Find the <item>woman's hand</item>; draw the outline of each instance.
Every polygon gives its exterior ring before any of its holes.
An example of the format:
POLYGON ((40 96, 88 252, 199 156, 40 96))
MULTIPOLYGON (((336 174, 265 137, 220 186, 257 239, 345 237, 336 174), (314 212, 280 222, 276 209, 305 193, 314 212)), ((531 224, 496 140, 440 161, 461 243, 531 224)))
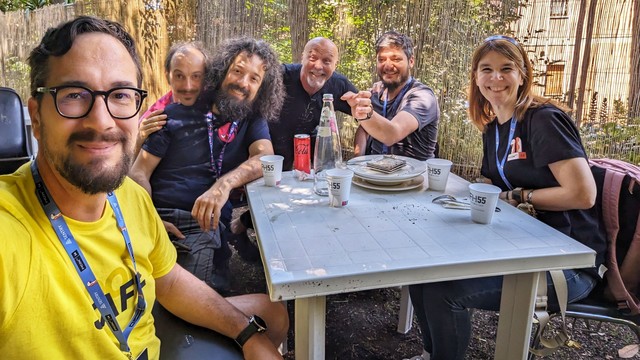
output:
POLYGON ((503 200, 512 206, 517 206, 518 204, 518 202, 509 196, 509 191, 504 191, 500 193, 499 197, 502 201, 503 200))

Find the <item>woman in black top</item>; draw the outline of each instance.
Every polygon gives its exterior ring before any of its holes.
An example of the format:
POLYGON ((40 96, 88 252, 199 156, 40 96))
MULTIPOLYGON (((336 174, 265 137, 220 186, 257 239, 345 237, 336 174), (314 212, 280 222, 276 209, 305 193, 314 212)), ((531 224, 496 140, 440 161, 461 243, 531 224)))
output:
MULTIPOLYGON (((537 214, 538 219, 595 250, 597 254, 595 268, 563 271, 567 282, 569 303, 587 296, 599 280, 598 269, 604 261, 606 238, 595 211, 596 187, 577 128, 562 106, 531 93, 533 69, 522 46, 514 38, 498 35, 487 38, 474 52, 470 77, 469 112, 471 120, 483 133, 483 147, 484 155, 481 172, 485 181, 500 187, 503 191, 500 196, 515 206, 521 204, 537 214)), ((503 276, 483 278, 416 285, 410 287, 410 292, 423 337, 424 353, 412 359, 464 359, 471 333, 469 307, 499 311, 503 276)), ((548 284, 549 303, 558 304, 550 278, 548 284)))

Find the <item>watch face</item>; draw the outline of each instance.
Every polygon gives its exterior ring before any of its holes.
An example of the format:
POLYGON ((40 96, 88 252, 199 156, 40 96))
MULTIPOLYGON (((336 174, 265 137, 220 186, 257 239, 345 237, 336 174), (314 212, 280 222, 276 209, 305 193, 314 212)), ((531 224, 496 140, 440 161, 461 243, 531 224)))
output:
POLYGON ((253 318, 254 322, 257 326, 257 328, 258 332, 262 332, 266 331, 267 327, 266 323, 263 319, 256 315, 254 315, 253 318))
POLYGON ((267 329, 266 322, 258 316, 254 315, 249 318, 249 323, 245 329, 241 332, 235 340, 238 345, 242 347, 249 338, 253 335, 257 333, 264 333, 267 329))

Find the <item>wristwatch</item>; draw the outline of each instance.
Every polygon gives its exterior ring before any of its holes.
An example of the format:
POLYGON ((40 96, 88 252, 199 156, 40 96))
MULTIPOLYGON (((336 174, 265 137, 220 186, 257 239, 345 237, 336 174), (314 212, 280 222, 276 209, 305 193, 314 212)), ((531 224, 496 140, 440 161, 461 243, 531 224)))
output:
POLYGON ((242 347, 250 337, 257 333, 262 333, 267 330, 267 326, 264 320, 256 315, 252 315, 249 320, 249 323, 245 329, 238 335, 235 340, 238 345, 242 347))

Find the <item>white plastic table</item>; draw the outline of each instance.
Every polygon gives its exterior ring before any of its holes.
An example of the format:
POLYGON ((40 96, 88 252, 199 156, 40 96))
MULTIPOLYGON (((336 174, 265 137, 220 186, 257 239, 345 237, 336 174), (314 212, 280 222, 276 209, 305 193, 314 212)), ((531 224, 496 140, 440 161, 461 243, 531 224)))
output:
MULTIPOLYGON (((401 192, 386 192, 364 189, 353 184, 348 206, 341 208, 328 207, 328 198, 314 195, 311 181, 299 181, 286 171, 279 187, 265 187, 262 178, 247 185, 247 192, 265 271, 271 301, 295 300, 295 359, 325 359, 325 331, 326 295, 427 282, 504 275, 495 358, 499 360, 525 359, 528 352, 532 316, 539 275, 548 270, 589 267, 594 265, 595 257, 594 251, 504 202, 498 204, 502 211, 495 213, 491 225, 482 225, 471 222, 469 210, 446 209, 430 201, 441 193, 420 188, 401 192)), ((468 199, 468 182, 451 173, 445 193, 468 199)))

